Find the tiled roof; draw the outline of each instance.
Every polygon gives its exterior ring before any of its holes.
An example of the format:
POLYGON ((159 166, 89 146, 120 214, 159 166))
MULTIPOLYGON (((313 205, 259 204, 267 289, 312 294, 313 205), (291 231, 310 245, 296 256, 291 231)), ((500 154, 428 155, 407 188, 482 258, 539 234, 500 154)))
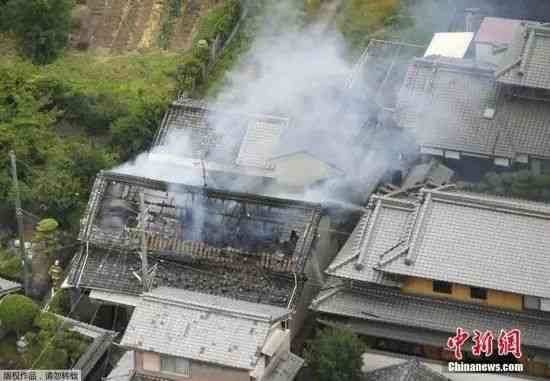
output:
POLYGON ((546 275, 550 270, 550 263, 547 259, 550 248, 548 237, 550 230, 550 205, 519 200, 439 190, 424 190, 424 197, 422 201, 414 199, 404 200, 388 197, 374 197, 370 212, 366 213, 350 238, 326 272, 337 277, 380 283, 389 281, 386 274, 394 274, 426 278, 532 296, 550 297, 546 275))
POLYGON ((242 114, 228 111, 220 105, 208 105, 204 103, 187 100, 180 100, 172 103, 164 118, 160 129, 155 140, 155 146, 170 144, 170 140, 187 138, 191 146, 189 152, 179 152, 180 155, 197 158, 205 158, 209 161, 243 167, 242 170, 246 172, 246 167, 253 167, 268 170, 272 169, 269 163, 272 154, 280 142, 281 135, 288 126, 289 120, 285 118, 271 116, 242 114))
POLYGON ((423 364, 416 358, 402 363, 381 368, 365 373, 363 381, 451 381, 449 378, 445 377, 441 374, 434 371, 423 364))
MULTIPOLYGON (((279 274, 273 274, 244 266, 238 268, 198 261, 181 262, 157 257, 149 257, 149 267, 158 266, 153 282, 154 286, 163 286, 180 288, 185 290, 198 291, 206 294, 221 295, 240 300, 286 307, 289 303, 295 285, 292 277, 279 274)), ((91 245, 87 253, 85 249, 78 253, 69 273, 67 280, 68 286, 131 295, 140 295, 143 291, 143 287, 138 279, 134 274, 141 274, 141 263, 137 253, 113 249, 109 250, 96 247, 91 245)))
POLYGON ((388 202, 370 203, 368 212, 363 215, 351 235, 327 269, 326 273, 337 277, 369 282, 382 283, 390 285, 395 283, 384 273, 375 269, 376 264, 381 256, 390 249, 396 247, 404 240, 411 214, 416 209, 414 200, 393 199, 388 202))
POLYGON ((511 94, 494 80, 495 66, 471 61, 438 57, 415 59, 411 65, 402 87, 394 118, 400 126, 411 130, 420 146, 490 157, 504 157, 513 159, 524 154, 536 157, 550 157, 550 102, 544 100, 517 96, 511 94), (494 115, 489 117, 492 109, 494 115))
POLYGON ((282 359, 277 365, 266 377, 262 378, 262 381, 292 381, 296 376, 302 367, 304 363, 304 359, 301 358, 293 353, 289 353, 289 355, 286 359, 282 359))
POLYGON ((20 288, 21 290, 21 284, 2 278, 0 278, 0 295, 3 295, 18 291, 20 288))
POLYGON ((497 72, 497 80, 503 83, 535 88, 550 89, 550 29, 547 25, 529 22, 523 22, 520 27, 515 29, 514 35, 506 53, 506 55, 497 72))
POLYGON ((381 258, 377 267, 384 272, 433 279, 526 295, 550 297, 547 275, 550 271, 550 263, 547 256, 550 251, 550 205, 517 201, 513 200, 450 192, 427 191, 425 198, 414 221, 414 229, 407 246, 407 250, 393 259, 381 258))
POLYGON ((455 333, 457 327, 462 327, 471 332, 475 329, 482 331, 491 330, 495 333, 502 329, 519 328, 522 333, 522 343, 527 346, 550 349, 550 319, 547 314, 527 311, 518 312, 504 311, 499 309, 468 303, 409 294, 404 294, 398 289, 373 284, 356 291, 342 289, 325 298, 314 300, 311 308, 322 313, 366 320, 392 325, 397 331, 399 326, 418 329, 418 336, 422 330, 437 332, 451 335, 455 333))
POLYGON ((166 288, 160 288, 143 295, 142 300, 133 313, 121 345, 129 347, 242 369, 254 370, 260 355, 260 350, 268 336, 270 328, 276 322, 284 319, 290 314, 288 310, 271 306, 251 303, 186 291, 166 288))

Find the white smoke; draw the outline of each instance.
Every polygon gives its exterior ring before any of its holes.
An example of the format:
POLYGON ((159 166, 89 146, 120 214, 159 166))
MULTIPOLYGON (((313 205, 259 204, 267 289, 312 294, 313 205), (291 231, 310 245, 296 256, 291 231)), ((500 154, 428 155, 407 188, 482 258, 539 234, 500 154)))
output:
MULTIPOLYGON (((352 65, 346 58, 345 44, 340 34, 327 21, 311 25, 301 25, 299 11, 293 7, 291 0, 283 0, 272 3, 250 50, 240 61, 236 68, 227 74, 227 84, 215 98, 208 102, 231 110, 231 116, 215 114, 210 121, 221 140, 221 146, 230 147, 242 140, 242 127, 235 123, 235 115, 265 114, 289 117, 292 122, 289 129, 283 133, 280 146, 289 152, 293 149, 309 152, 317 158, 343 171, 347 175, 332 179, 313 189, 305 189, 301 195, 286 194, 279 188, 267 188, 254 191, 279 196, 299 197, 318 202, 339 199, 353 199, 348 192, 352 183, 358 193, 366 197, 370 186, 376 183, 385 172, 399 167, 398 155, 402 148, 391 134, 376 128, 376 116, 369 104, 369 88, 346 89, 346 80, 352 71, 352 65)), ((167 137, 166 144, 138 157, 134 162, 120 167, 116 171, 175 182, 182 182, 192 185, 200 185, 215 177, 209 170, 213 163, 207 156, 204 161, 189 159, 193 146, 186 134, 174 129, 167 137)), ((230 180, 214 181, 216 187, 224 187, 239 191, 249 191, 245 181, 234 175, 230 180)), ((218 157, 215 162, 225 161, 218 157)))

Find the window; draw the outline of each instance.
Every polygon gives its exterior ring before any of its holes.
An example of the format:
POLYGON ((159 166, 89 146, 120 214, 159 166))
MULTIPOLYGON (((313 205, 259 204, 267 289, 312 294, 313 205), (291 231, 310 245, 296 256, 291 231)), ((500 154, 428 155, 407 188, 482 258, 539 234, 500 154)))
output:
POLYGON ((452 294, 452 286, 450 283, 441 281, 433 281, 433 291, 437 293, 452 294))
POLYGON ((486 300, 487 298, 487 290, 483 288, 471 287, 470 290, 470 297, 473 299, 479 299, 486 300))
POLYGON ((189 360, 182 358, 173 357, 171 356, 161 355, 161 362, 160 369, 161 367, 161 372, 165 372, 183 375, 186 377, 190 377, 190 365, 189 360))

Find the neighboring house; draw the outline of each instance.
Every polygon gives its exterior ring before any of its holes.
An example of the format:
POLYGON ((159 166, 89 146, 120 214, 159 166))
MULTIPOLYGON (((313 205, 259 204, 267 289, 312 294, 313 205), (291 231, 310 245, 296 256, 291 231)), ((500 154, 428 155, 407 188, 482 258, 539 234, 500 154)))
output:
POLYGON ((437 188, 422 190, 419 194, 395 193, 389 196, 372 196, 368 208, 350 237, 326 272, 330 277, 330 282, 311 305, 319 313, 318 320, 327 325, 347 328, 376 339, 380 347, 440 359, 448 359, 451 353, 445 349, 448 338, 454 335, 458 326, 471 332, 491 330, 498 335, 501 329, 520 328, 525 363, 531 373, 550 375, 550 290, 547 279, 550 268, 548 257, 550 250, 550 205, 513 199, 458 192, 437 188))
POLYGON ((417 358, 398 364, 389 366, 365 373, 363 381, 451 381, 450 379, 422 364, 417 358))
POLYGON ((475 33, 469 32, 451 32, 449 33, 435 33, 424 55, 425 57, 430 56, 441 56, 455 58, 464 58, 466 55, 469 49, 475 33))
MULTIPOLYGON (((96 179, 82 223, 79 238, 83 245, 74 258, 63 286, 90 292, 90 298, 103 303, 127 307, 128 312, 135 306, 141 293, 157 286, 165 286, 224 296, 247 301, 306 311, 310 300, 300 302, 301 292, 309 276, 306 272, 306 263, 316 263, 320 258, 314 246, 321 217, 320 204, 169 183, 103 171, 96 179)), ((298 329, 302 317, 296 316, 292 321, 292 330, 298 329)))
POLYGON ((239 113, 217 106, 185 99, 179 99, 172 103, 163 120, 148 159, 161 164, 168 164, 173 168, 179 166, 187 171, 192 170, 200 174, 204 169, 212 186, 225 189, 233 189, 255 193, 269 186, 280 191, 300 192, 321 181, 344 175, 345 168, 337 168, 318 155, 307 154, 307 146, 312 144, 309 135, 302 146, 291 152, 286 151, 283 159, 279 151, 295 143, 293 131, 296 127, 292 126, 289 119, 280 117, 239 113), (307 176, 299 169, 308 167, 307 176))
POLYGON ((22 288, 21 284, 2 278, 0 278, 0 298, 6 295, 20 291, 22 288))
POLYGON ((170 288, 161 287, 141 296, 120 345, 134 352, 134 379, 209 381, 292 381, 302 366, 303 360, 290 352, 290 332, 286 326, 291 314, 291 310, 273 306, 234 300, 228 298, 170 288))
POLYGON ((513 39, 516 32, 521 26, 522 20, 491 17, 485 17, 475 35, 474 41, 475 45, 475 54, 476 60, 495 64, 499 64, 503 58, 509 46, 513 39))
MULTIPOLYGON (((550 52, 550 38, 540 38, 534 33, 530 45, 537 44, 537 53, 530 54, 519 64, 516 57, 513 65, 500 69, 491 64, 469 60, 438 57, 417 58, 411 65, 402 87, 394 118, 397 124, 411 133, 415 137, 421 153, 445 158, 450 162, 471 158, 482 165, 484 161, 499 166, 528 166, 535 172, 548 171, 550 167, 550 99, 544 86, 550 87, 550 61, 542 59, 546 47, 550 52), (517 77, 517 71, 520 66, 525 72, 521 80, 517 77), (526 87, 538 85, 538 89, 526 87)), ((510 47, 509 54, 514 55, 510 47)))

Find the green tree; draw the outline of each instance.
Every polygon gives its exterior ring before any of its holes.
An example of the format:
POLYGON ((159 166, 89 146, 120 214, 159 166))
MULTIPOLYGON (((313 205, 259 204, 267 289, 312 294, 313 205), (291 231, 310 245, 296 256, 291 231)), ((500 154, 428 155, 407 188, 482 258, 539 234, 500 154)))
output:
POLYGON ((306 361, 312 370, 315 381, 360 381, 362 376, 361 368, 363 364, 362 356, 366 348, 364 343, 355 335, 349 331, 334 329, 324 329, 311 341, 308 344, 305 355, 306 361))
POLYGON ((32 329, 34 320, 40 312, 40 308, 30 299, 21 295, 9 295, 0 300, 0 320, 2 324, 7 330, 15 332, 19 337, 32 329))
POLYGON ((120 159, 126 160, 148 149, 160 124, 162 116, 166 110, 167 105, 164 99, 158 98, 150 98, 142 101, 138 108, 129 116, 121 118, 115 121, 112 126, 112 143, 113 147, 120 155, 120 159))
POLYGON ((22 54, 30 59, 34 64, 46 64, 53 61, 67 44, 71 27, 71 13, 74 3, 70 0, 8 0, 2 10, 5 18, 1 21, 6 23, 7 28, 14 33, 18 41, 18 46, 22 54))

